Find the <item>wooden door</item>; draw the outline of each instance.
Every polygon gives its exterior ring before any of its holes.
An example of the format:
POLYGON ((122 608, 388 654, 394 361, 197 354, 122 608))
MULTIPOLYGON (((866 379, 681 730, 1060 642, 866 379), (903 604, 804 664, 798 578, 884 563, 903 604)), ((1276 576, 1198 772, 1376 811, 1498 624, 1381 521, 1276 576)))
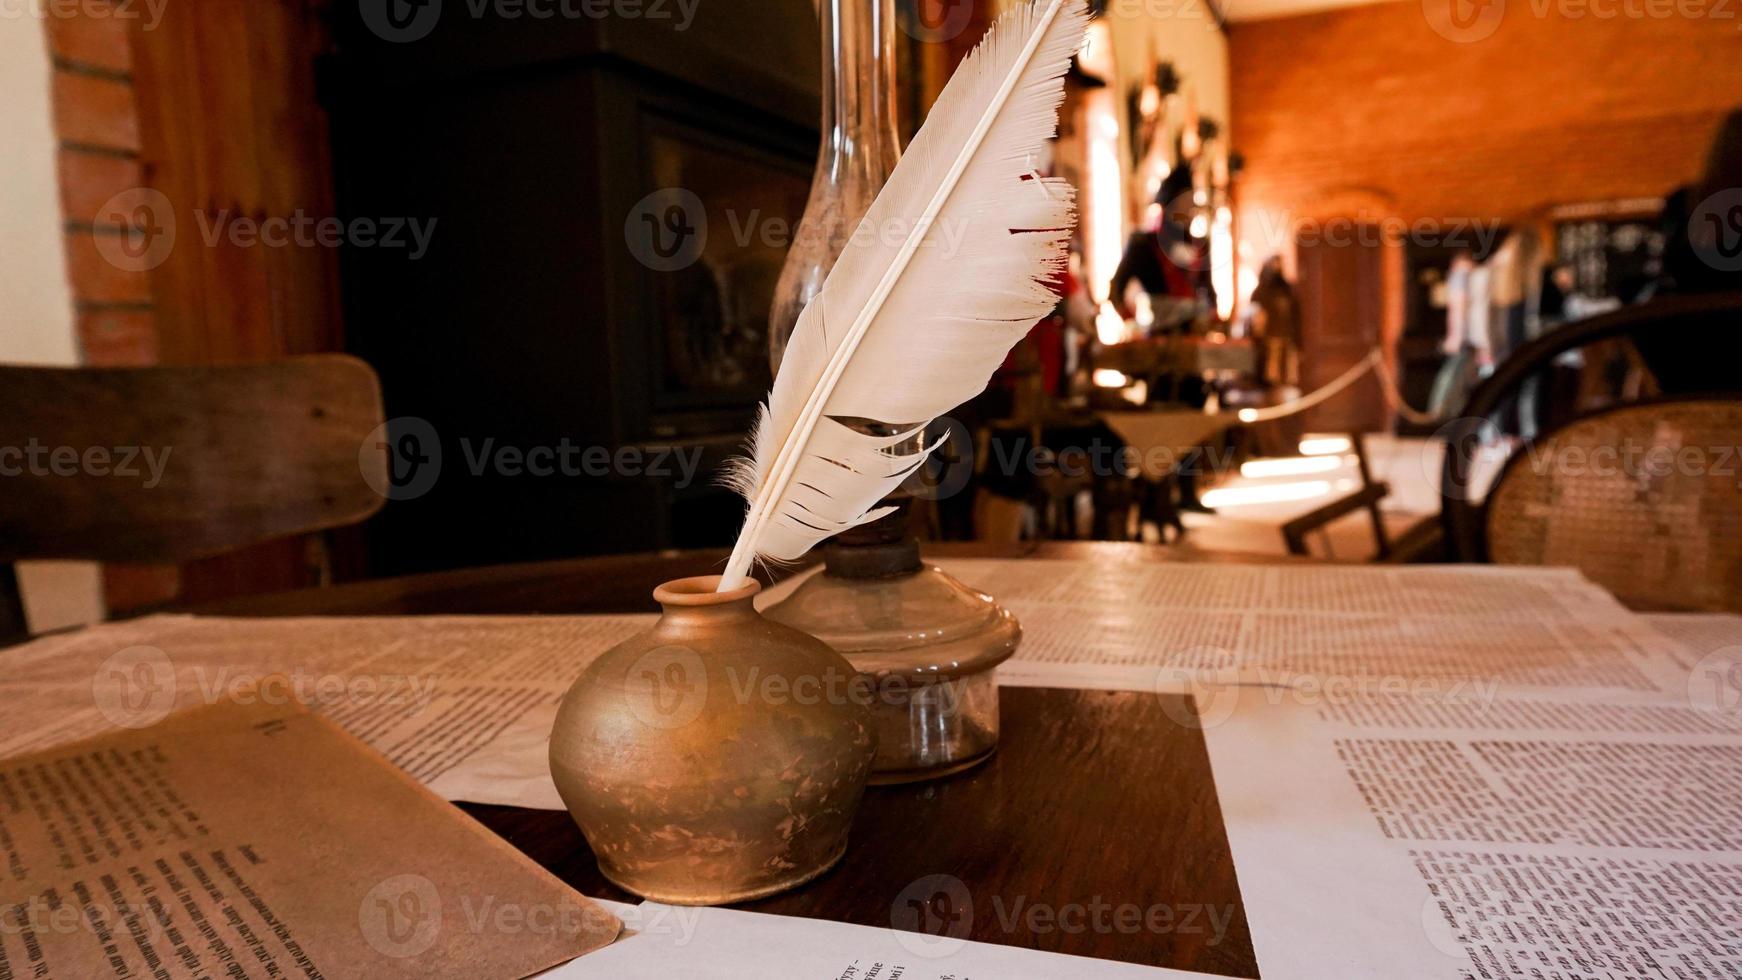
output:
MULTIPOLYGON (((131 34, 140 139, 139 163, 147 186, 163 194, 174 212, 174 246, 150 275, 160 362, 167 365, 215 365, 265 362, 292 355, 343 350, 336 250, 305 238, 273 246, 230 234, 233 222, 328 218, 334 213, 327 117, 317 98, 315 68, 328 34, 315 0, 197 0, 164 5, 159 23, 131 34)), ((111 606, 117 610, 175 598, 188 601, 316 584, 332 572, 323 537, 300 536, 168 569, 114 565, 105 572, 111 606)))
MULTIPOLYGON (((1302 308, 1301 341, 1301 385, 1306 393, 1320 388, 1354 366, 1380 343, 1383 315, 1383 240, 1378 226, 1343 226, 1348 232, 1334 237, 1328 234, 1297 241, 1297 286, 1302 308)), ((1337 396, 1305 413, 1305 430, 1326 432, 1379 431, 1387 428, 1384 398, 1376 380, 1370 374, 1337 396)))

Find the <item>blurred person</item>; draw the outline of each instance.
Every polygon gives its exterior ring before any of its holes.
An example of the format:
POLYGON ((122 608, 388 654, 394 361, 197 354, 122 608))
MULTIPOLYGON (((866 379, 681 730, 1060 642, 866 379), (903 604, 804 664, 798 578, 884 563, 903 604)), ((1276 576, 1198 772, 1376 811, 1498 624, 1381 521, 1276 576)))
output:
MULTIPOLYGON (((1679 189, 1666 199, 1662 223, 1666 244, 1660 277, 1647 296, 1742 292, 1742 269, 1736 268, 1742 247, 1742 109, 1733 110, 1717 129, 1700 182, 1679 189)), ((1742 391, 1742 377, 1726 357, 1713 356, 1715 352, 1734 348, 1736 314, 1729 312, 1711 315, 1707 323, 1671 336, 1639 331, 1633 344, 1656 381, 1663 395, 1742 391)))
MULTIPOLYGON (((1279 405, 1298 395, 1299 373, 1300 308, 1294 288, 1284 274, 1280 256, 1270 256, 1262 265, 1246 311, 1245 333, 1257 346, 1259 353, 1259 381, 1264 387, 1264 404, 1279 405)), ((1302 416, 1296 414, 1251 427, 1253 450, 1261 456, 1292 456, 1298 448, 1303 426, 1302 416)))
POLYGON ((1153 228, 1132 233, 1110 283, 1110 297, 1120 315, 1129 319, 1135 314, 1127 293, 1134 282, 1149 296, 1155 319, 1150 332, 1165 335, 1187 333, 1204 313, 1215 309, 1215 295, 1207 270, 1207 243, 1191 234, 1187 207, 1181 206, 1182 201, 1189 202, 1194 187, 1191 169, 1181 166, 1168 174, 1154 202, 1161 206, 1153 228))

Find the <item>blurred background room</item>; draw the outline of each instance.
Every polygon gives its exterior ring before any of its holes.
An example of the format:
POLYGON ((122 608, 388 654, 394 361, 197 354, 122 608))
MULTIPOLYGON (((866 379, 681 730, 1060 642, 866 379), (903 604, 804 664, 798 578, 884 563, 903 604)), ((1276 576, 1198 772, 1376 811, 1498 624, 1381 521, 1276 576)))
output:
MULTIPOLYGON (((581 0, 441 4, 430 0, 46 0, 1 18, 0 364, 108 368, 266 365, 309 354, 354 354, 378 377, 383 404, 342 475, 364 491, 317 489, 324 517, 290 520, 238 548, 133 549, 134 560, 21 560, 0 591, 20 633, 328 583, 582 556, 729 546, 744 504, 717 480, 771 382, 770 355, 840 248, 840 214, 861 212, 952 71, 1004 5, 997 0, 658 0, 600 12, 581 0)), ((1510 455, 1576 417, 1622 404, 1737 388, 1732 335, 1742 244, 1742 34, 1723 5, 1576 0, 1104 0, 1066 83, 1059 137, 1034 171, 1075 183, 1082 213, 1056 309, 1017 346, 984 393, 932 427, 945 447, 913 480, 903 519, 925 540, 1097 539, 1348 562, 1469 560, 1467 511, 1510 455), (1646 311, 1620 328, 1555 347, 1545 339, 1626 310, 1646 311)), ((290 433, 218 388, 150 393, 152 412, 239 413, 267 447, 290 433)), ((229 475, 253 494, 300 479, 265 464, 229 475)), ((220 515, 237 495, 214 474, 198 505, 220 515)), ((23 445, 0 465, 55 467, 23 445)), ((149 484, 155 457, 142 445, 132 468, 149 484)))

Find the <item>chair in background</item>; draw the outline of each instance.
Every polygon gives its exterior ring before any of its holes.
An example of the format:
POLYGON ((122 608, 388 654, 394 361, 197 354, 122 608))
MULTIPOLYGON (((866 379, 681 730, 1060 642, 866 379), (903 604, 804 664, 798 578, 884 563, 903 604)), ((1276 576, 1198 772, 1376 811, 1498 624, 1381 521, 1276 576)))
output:
POLYGON ((381 509, 389 477, 386 447, 365 444, 384 419, 379 383, 371 367, 346 355, 318 355, 262 365, 123 369, 70 369, 0 366, 0 644, 25 634, 23 610, 11 562, 34 559, 71 559, 116 562, 176 563, 226 553, 274 539, 356 523, 381 509))
POLYGON ((1742 380, 1732 372, 1727 390, 1693 393, 1682 360, 1697 364, 1727 355, 1742 332, 1742 294, 1664 298, 1560 328, 1519 349, 1473 392, 1464 416, 1446 427, 1447 447, 1442 470, 1442 518, 1448 553, 1453 560, 1573 566, 1630 604, 1651 608, 1742 610, 1742 457, 1742 380), (1504 464, 1484 496, 1474 476, 1476 452, 1490 442, 1491 423, 1529 380, 1538 377, 1565 352, 1616 341, 1636 342, 1656 391, 1676 395, 1599 408, 1552 421, 1543 435, 1519 448, 1504 464))

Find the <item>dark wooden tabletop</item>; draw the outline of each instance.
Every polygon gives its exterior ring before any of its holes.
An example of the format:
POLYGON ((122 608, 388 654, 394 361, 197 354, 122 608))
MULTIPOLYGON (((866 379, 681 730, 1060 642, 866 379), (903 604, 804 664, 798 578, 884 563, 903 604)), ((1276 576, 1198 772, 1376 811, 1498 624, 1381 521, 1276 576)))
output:
MULTIPOLYGON (((867 789, 843 863, 797 891, 743 906, 752 910, 922 931, 985 942, 1233 976, 1259 976, 1201 733, 1189 721, 1189 700, 1137 693, 1010 688, 1001 691, 1002 739, 996 755, 977 769, 941 781, 867 789)), ((716 571, 725 554, 692 552, 611 557, 458 571, 281 594, 200 607, 198 613, 259 616, 652 611, 651 587, 670 578, 716 571)), ((566 813, 461 803, 461 808, 587 895, 634 901, 601 878, 586 842, 566 813)), ((1209 555, 1173 548, 1088 542, 1006 548, 968 545, 928 545, 931 557, 1064 557, 1106 562, 1275 560, 1209 555)))

